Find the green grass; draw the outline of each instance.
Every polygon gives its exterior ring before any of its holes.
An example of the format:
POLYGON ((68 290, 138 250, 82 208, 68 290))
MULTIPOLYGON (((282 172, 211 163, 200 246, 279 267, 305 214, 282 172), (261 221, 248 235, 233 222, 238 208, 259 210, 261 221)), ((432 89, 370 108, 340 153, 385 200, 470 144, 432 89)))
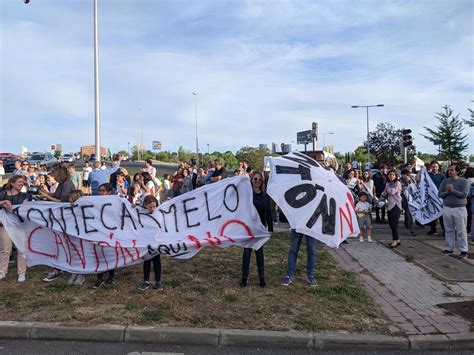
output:
POLYGON ((157 305, 153 306, 152 306, 148 309, 142 312, 142 320, 146 322, 158 322, 163 319, 164 316, 171 310, 171 306, 165 303, 157 305))
POLYGON ((234 303, 238 301, 238 297, 234 294, 226 294, 224 297, 225 301, 229 303, 234 303))
POLYGON ((67 284, 65 281, 57 281, 55 282, 50 284, 45 287, 52 292, 63 292, 70 289, 75 286, 67 284))
POLYGON ((11 293, 7 293, 0 295, 0 303, 2 303, 8 308, 16 308, 23 297, 22 293, 16 292, 9 292, 11 293))
POLYGON ((138 309, 139 307, 139 303, 135 301, 131 301, 126 303, 125 302, 124 309, 128 311, 132 311, 138 309))

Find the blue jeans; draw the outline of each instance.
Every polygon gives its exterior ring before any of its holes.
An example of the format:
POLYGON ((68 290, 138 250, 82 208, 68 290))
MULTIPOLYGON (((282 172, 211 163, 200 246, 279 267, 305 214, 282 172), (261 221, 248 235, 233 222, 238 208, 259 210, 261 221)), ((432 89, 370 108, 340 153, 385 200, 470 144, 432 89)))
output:
POLYGON ((307 278, 314 277, 315 256, 316 250, 316 239, 306 235, 298 233, 293 229, 291 231, 291 243, 290 250, 288 256, 288 263, 287 276, 293 278, 295 271, 297 258, 303 236, 307 237, 306 238, 307 252, 307 267, 306 265, 307 278))

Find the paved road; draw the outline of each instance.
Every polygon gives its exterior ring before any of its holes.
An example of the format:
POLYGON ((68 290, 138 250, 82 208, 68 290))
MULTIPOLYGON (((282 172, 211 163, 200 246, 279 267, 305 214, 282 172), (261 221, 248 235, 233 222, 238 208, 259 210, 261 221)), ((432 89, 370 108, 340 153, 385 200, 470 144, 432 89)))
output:
MULTIPOLYGON (((4 340, 0 339, 0 354, 19 354, 23 355, 36 354, 66 354, 103 355, 105 354, 128 355, 176 354, 189 354, 196 355, 219 354, 232 355, 265 354, 288 355, 297 354, 315 354, 320 352, 313 350, 277 349, 253 348, 243 348, 233 347, 225 348, 194 346, 162 346, 150 344, 108 343, 86 342, 42 341, 10 340, 4 340)), ((380 354, 385 355, 400 355, 409 353, 420 354, 448 354, 448 352, 418 351, 410 351, 406 350, 400 351, 346 351, 325 351, 321 353, 332 355, 376 355, 380 354)), ((469 350, 455 353, 458 354, 473 354, 469 350)))

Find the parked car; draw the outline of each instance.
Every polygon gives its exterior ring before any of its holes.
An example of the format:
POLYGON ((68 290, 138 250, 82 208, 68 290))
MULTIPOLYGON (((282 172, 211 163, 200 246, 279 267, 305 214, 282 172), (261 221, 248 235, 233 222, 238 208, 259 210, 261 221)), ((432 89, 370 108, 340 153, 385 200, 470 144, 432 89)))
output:
POLYGON ((75 159, 74 155, 70 154, 64 154, 62 157, 62 162, 73 163, 74 163, 75 159))
POLYGON ((53 165, 59 161, 50 153, 48 152, 35 152, 31 157, 28 162, 33 165, 34 164, 43 164, 47 166, 49 168, 53 165))
POLYGON ((15 162, 18 160, 22 160, 22 158, 17 156, 9 156, 11 157, 3 158, 5 173, 12 173, 15 169, 15 162))

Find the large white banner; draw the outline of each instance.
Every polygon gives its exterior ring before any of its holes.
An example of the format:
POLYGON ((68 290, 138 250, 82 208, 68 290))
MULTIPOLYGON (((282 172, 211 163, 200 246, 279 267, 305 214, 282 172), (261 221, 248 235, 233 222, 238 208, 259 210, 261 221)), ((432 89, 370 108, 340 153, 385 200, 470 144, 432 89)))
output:
POLYGON ((298 232, 311 236, 332 247, 337 247, 340 243, 351 235, 356 235, 360 232, 354 208, 354 202, 352 194, 345 184, 341 182, 332 170, 317 162, 308 156, 298 152, 293 152, 281 157, 268 157, 267 160, 270 164, 270 177, 267 187, 267 192, 283 211, 291 226, 298 232))
POLYGON ((414 216, 416 220, 422 224, 426 224, 438 218, 442 215, 443 201, 438 196, 438 189, 430 177, 425 167, 421 168, 421 180, 416 184, 410 184, 408 188, 405 191, 408 202, 410 213, 414 216))
POLYGON ((209 246, 227 247, 233 245, 258 249, 269 239, 270 235, 262 224, 253 204, 252 190, 248 177, 243 176, 225 179, 217 183, 208 185, 165 202, 152 215, 140 207, 135 208, 126 200, 117 196, 93 196, 83 197, 73 203, 32 202, 16 206, 11 214, 0 208, 0 219, 18 249, 25 257, 29 266, 40 265, 47 265, 75 273, 96 273, 137 263, 158 254, 185 259, 190 258, 204 247, 209 246))

